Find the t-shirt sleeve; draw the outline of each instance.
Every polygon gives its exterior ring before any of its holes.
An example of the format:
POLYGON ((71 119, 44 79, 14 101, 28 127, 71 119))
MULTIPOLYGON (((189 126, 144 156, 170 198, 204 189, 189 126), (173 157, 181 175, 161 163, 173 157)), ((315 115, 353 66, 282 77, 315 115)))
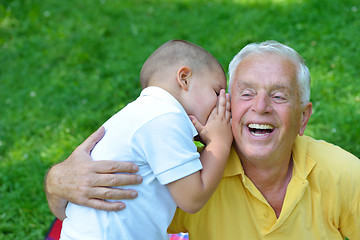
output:
POLYGON ((131 144, 134 150, 145 159, 146 159, 159 182, 164 185, 185 177, 202 169, 202 167, 197 150, 197 148, 193 141, 194 129, 189 120, 184 118, 183 114, 173 113, 166 113, 155 118, 143 125, 133 136, 131 140, 131 144))
POLYGON ((346 160, 344 156, 342 159, 342 163, 347 165, 348 170, 346 176, 342 176, 341 181, 338 182, 343 187, 339 190, 342 202, 342 206, 340 210, 340 230, 342 234, 351 240, 354 239, 360 239, 360 160, 354 156, 350 155, 346 160))

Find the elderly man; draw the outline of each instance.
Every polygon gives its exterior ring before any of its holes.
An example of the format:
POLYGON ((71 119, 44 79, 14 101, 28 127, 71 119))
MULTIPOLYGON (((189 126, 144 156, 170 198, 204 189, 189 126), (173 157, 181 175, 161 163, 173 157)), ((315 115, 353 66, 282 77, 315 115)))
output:
MULTIPOLYGON (((216 191, 203 209, 194 215, 178 210, 169 229, 170 232, 188 232, 191 239, 342 239, 346 237, 360 240, 360 161, 356 157, 336 146, 303 135, 312 111, 312 105, 309 101, 310 95, 310 74, 301 56, 294 50, 280 43, 270 41, 258 44, 249 44, 234 57, 229 67, 230 77, 229 88, 231 93, 232 127, 234 138, 233 148, 226 167, 224 175, 216 191)), ((115 172, 136 172, 136 167, 130 163, 116 162, 89 162, 89 152, 104 133, 100 130, 77 148, 67 160, 55 166, 49 171, 46 181, 46 190, 50 207, 59 218, 65 218, 64 209, 68 200, 76 203, 106 210, 118 210, 126 207, 121 203, 109 203, 99 199, 121 199, 135 197, 135 191, 109 188, 106 186, 118 186, 140 182, 141 178, 134 174, 108 174, 115 172)))

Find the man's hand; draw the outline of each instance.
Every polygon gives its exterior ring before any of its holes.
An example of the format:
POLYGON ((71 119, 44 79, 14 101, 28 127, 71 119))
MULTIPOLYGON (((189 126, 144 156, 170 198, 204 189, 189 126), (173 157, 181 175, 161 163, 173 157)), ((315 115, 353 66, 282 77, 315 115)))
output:
POLYGON ((66 160, 52 167, 47 174, 45 181, 45 190, 49 206, 53 213, 60 219, 65 219, 65 209, 68 201, 93 208, 110 211, 117 211, 125 208, 125 204, 121 202, 111 202, 105 201, 102 199, 132 199, 137 197, 137 191, 126 189, 111 188, 111 187, 118 186, 138 184, 142 182, 141 176, 135 174, 138 170, 138 165, 129 162, 113 161, 92 161, 90 154, 97 142, 101 140, 106 130, 102 126, 80 145, 73 152, 66 160), (127 173, 125 174, 112 174, 114 173, 127 173))

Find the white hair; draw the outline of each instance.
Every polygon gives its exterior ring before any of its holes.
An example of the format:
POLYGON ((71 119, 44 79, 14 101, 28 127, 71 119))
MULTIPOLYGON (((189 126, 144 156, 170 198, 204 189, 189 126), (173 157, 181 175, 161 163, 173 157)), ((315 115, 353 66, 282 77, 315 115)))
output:
POLYGON ((285 57, 292 61, 297 67, 297 80, 300 92, 301 102, 303 104, 307 104, 310 100, 310 88, 311 82, 310 73, 308 68, 305 63, 304 59, 293 49, 285 45, 275 41, 266 41, 261 43, 252 43, 245 46, 232 60, 229 65, 229 80, 228 89, 230 93, 230 91, 234 82, 235 74, 236 69, 240 62, 248 55, 254 53, 271 53, 280 55, 285 57))

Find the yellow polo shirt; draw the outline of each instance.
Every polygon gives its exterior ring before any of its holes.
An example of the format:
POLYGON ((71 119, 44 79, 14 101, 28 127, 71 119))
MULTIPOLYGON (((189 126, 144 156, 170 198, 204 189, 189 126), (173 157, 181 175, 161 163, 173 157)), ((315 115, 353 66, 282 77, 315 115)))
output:
POLYGON ((360 240, 360 160, 354 156, 338 147, 323 141, 318 141, 306 136, 298 136, 292 151, 294 163, 293 176, 288 186, 282 210, 278 220, 270 205, 255 186, 245 175, 240 161, 234 149, 232 149, 223 177, 217 189, 211 198, 201 210, 193 215, 178 209, 172 223, 168 229, 170 233, 185 232, 189 233, 190 240, 226 240, 289 239, 293 240, 326 239, 344 239, 344 235, 351 240, 360 240))

